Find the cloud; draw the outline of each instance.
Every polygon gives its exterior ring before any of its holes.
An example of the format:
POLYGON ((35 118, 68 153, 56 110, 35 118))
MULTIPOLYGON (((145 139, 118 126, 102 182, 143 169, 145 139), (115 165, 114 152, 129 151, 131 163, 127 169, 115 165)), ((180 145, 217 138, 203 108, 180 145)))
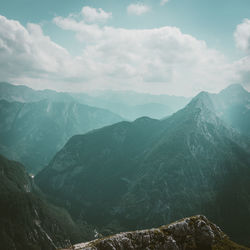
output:
POLYGON ((49 37, 44 35, 40 25, 29 23, 25 29, 18 21, 10 20, 3 16, 0 16, 0 73, 2 79, 7 79, 18 76, 18 77, 30 75, 29 76, 43 77, 45 75, 51 74, 56 72, 60 72, 60 69, 64 67, 64 61, 70 57, 67 51, 52 41, 51 41, 49 37))
POLYGON ((73 56, 64 48, 53 42, 49 37, 45 36, 40 26, 36 24, 28 24, 25 28, 18 21, 10 20, 2 16, 0 18, 0 68, 1 80, 14 81, 37 88, 52 88, 62 90, 80 91, 98 89, 129 90, 157 93, 163 93, 192 96, 202 90, 211 91, 218 91, 227 86, 228 84, 242 80, 246 81, 249 76, 249 56, 235 62, 231 63, 219 51, 209 48, 204 41, 199 40, 190 35, 182 33, 180 29, 168 26, 151 29, 126 29, 87 23, 86 21, 72 15, 66 17, 55 17, 53 21, 60 29, 73 31, 76 37, 82 44, 82 52, 77 56, 73 56))
POLYGON ((244 19, 242 23, 238 25, 234 34, 235 42, 236 42, 236 46, 244 52, 250 53, 250 20, 248 19, 244 19))
POLYGON ((238 80, 241 83, 248 89, 250 90, 250 21, 249 19, 245 19, 238 25, 237 26, 234 35, 236 46, 238 48, 243 52, 245 56, 242 58, 234 62, 233 67, 233 68, 237 74, 238 80))
POLYGON ((97 22, 105 22, 109 19, 112 18, 112 13, 110 12, 106 12, 102 9, 100 8, 98 9, 87 6, 86 6, 82 8, 82 14, 85 20, 90 23, 97 22))
POLYGON ((130 4, 127 8, 127 12, 130 14, 137 15, 139 16, 146 13, 150 11, 150 7, 146 5, 138 3, 136 4, 130 4))
POLYGON ((230 64, 222 54, 215 50, 208 48, 205 42, 183 33, 177 27, 165 27, 153 29, 129 29, 115 28, 107 26, 101 27, 97 25, 89 25, 82 21, 80 22, 70 17, 66 18, 61 17, 57 17, 53 20, 60 28, 74 31, 77 39, 86 45, 82 57, 91 68, 90 72, 96 71, 92 76, 97 79, 99 87, 103 88, 108 87, 122 89, 144 90, 144 91, 161 93, 161 91, 167 92, 172 94, 187 95, 192 95, 202 90, 217 91, 229 84, 235 75, 230 64))
POLYGON ((162 6, 169 2, 169 0, 161 0, 160 5, 162 5, 162 6))

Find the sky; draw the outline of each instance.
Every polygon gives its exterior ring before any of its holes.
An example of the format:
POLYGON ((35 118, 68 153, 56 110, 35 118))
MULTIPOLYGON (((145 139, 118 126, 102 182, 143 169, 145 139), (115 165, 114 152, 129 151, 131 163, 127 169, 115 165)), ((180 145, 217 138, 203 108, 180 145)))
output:
POLYGON ((16 84, 23 84, 36 89, 54 89, 60 91, 86 91, 111 89, 116 90, 130 90, 155 94, 164 94, 188 96, 193 96, 202 91, 217 92, 229 85, 235 83, 241 83, 246 89, 250 90, 250 0, 150 0, 139 1, 127 0, 14 0, 0 0, 0 81, 6 81, 16 84))

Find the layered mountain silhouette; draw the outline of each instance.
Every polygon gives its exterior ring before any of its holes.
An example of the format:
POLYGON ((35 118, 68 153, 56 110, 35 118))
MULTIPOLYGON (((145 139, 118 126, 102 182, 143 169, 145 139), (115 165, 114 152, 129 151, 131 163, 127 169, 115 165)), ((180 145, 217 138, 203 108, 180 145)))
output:
POLYGON ((71 136, 84 133, 94 129, 102 127, 122 120, 121 117, 105 109, 96 108, 74 102, 57 102, 49 100, 43 100, 36 102, 27 103, 15 102, 9 102, 4 100, 0 100, 0 117, 1 121, 0 130, 0 152, 7 157, 21 162, 27 167, 28 171, 34 174, 36 173, 49 162, 55 153, 60 150, 71 136))
POLYGON ((32 250, 36 249, 45 250, 55 249, 69 246, 77 242, 89 239, 88 238, 88 232, 87 228, 81 229, 73 221, 68 213, 64 210, 48 203, 45 199, 44 196, 36 186, 31 178, 25 171, 24 166, 17 162, 11 161, 1 156, 0 157, 0 240, 1 249, 6 250, 32 250))
POLYGON ((139 93, 131 91, 98 91, 94 93, 77 93, 57 92, 53 90, 35 90, 23 85, 14 85, 4 82, 0 82, 0 100, 5 100, 11 102, 35 102, 47 99, 54 102, 72 102, 72 101, 87 105, 109 110, 128 120, 133 120, 139 117, 144 116, 160 119, 170 115, 186 105, 190 99, 185 97, 165 95, 154 95, 143 93, 139 93))
MULTIPOLYGON (((196 96, 186 107, 164 120, 156 120, 145 117, 140 118, 132 122, 123 122, 81 135, 73 136, 67 143, 63 149, 58 152, 48 166, 36 176, 35 180, 42 190, 49 195, 54 202, 66 207, 75 220, 82 220, 94 225, 102 231, 114 232, 153 227, 168 223, 177 219, 196 214, 204 214, 220 226, 235 240, 250 245, 249 238, 250 231, 248 224, 250 217, 250 146, 248 137, 240 135, 243 126, 233 122, 234 118, 227 115, 228 110, 240 100, 240 108, 247 109, 249 93, 238 86, 232 86, 217 95, 213 95, 203 92, 196 96), (246 96, 246 102, 242 102, 242 95, 246 96), (235 96, 230 99, 227 95, 235 96)), ((242 121, 246 127, 248 120, 242 121)))
POLYGON ((85 133, 91 130, 95 129, 121 121, 122 117, 105 109, 101 108, 90 107, 86 104, 109 108, 132 119, 144 115, 159 117, 164 117, 170 114, 178 108, 183 106, 187 101, 186 99, 181 97, 161 96, 156 96, 144 94, 122 92, 116 93, 110 92, 101 93, 95 96, 91 96, 86 94, 79 94, 58 92, 51 90, 40 90, 38 91, 22 85, 12 85, 1 81, 0 86, 0 153, 9 158, 15 160, 22 162, 30 173, 35 174, 47 164, 56 152, 60 150, 71 136, 85 133), (152 103, 157 100, 159 103, 152 103))
POLYGON ((172 114, 181 108, 182 108, 192 99, 187 97, 177 96, 172 96, 164 94, 162 95, 154 95, 143 93, 139 93, 131 91, 98 91, 95 93, 90 94, 82 93, 71 93, 72 98, 73 97, 81 103, 87 104, 93 106, 105 108, 129 120, 134 120, 140 117, 144 116, 148 116, 152 118, 161 119, 172 114))

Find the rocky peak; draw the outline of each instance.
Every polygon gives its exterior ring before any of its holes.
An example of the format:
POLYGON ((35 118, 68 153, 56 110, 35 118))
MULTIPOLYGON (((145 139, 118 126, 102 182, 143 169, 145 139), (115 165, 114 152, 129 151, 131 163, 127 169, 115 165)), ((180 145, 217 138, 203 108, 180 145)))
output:
POLYGON ((87 250, 95 250, 114 249, 118 250, 125 249, 167 249, 171 250, 188 249, 198 250, 215 249, 246 249, 248 248, 241 247, 230 241, 226 235, 221 231, 219 227, 212 223, 211 224, 205 216, 200 215, 192 217, 186 218, 171 224, 154 229, 122 233, 117 234, 109 237, 94 240, 90 242, 75 245, 70 249, 87 250))
POLYGON ((204 109, 212 111, 214 111, 214 106, 213 101, 209 93, 204 91, 202 92, 201 92, 196 96, 192 99, 192 101, 186 106, 190 109, 195 109, 193 108, 204 110, 204 109))
POLYGON ((217 114, 215 108, 215 104, 213 95, 208 93, 209 92, 201 92, 196 96, 195 96, 192 100, 183 110, 179 111, 180 113, 180 120, 182 121, 185 117, 189 120, 194 120, 198 127, 202 126, 207 123, 213 124, 217 126, 221 124, 217 116, 217 114))

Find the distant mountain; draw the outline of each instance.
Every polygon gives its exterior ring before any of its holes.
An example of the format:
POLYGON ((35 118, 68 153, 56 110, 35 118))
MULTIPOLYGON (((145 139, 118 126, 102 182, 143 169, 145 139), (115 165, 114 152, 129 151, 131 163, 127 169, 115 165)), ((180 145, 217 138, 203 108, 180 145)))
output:
POLYGON ((190 100, 190 98, 176 96, 164 95, 154 95, 129 91, 99 91, 92 94, 80 93, 71 93, 72 98, 73 97, 81 103, 87 104, 93 106, 105 108, 110 110, 116 113, 129 120, 134 120, 139 117, 146 116, 153 118, 160 119, 170 115, 186 105, 190 100))
POLYGON ((238 84, 234 84, 222 91, 217 95, 211 95, 218 115, 227 123, 236 129, 240 132, 246 135, 250 136, 250 93, 245 90, 242 86, 238 84))
POLYGON ((48 99, 52 101, 61 102, 70 102, 75 101, 73 97, 66 93, 53 91, 54 90, 33 90, 33 89, 23 85, 13 85, 9 83, 4 82, 0 82, 0 100, 5 100, 11 102, 23 102, 21 103, 33 102, 42 101, 40 100, 48 99))
POLYGON ((203 92, 197 96, 184 108, 166 119, 160 121, 144 117, 131 122, 123 122, 82 135, 72 137, 61 151, 59 151, 50 163, 35 179, 43 191, 51 196, 53 200, 67 208, 75 219, 82 219, 100 228, 114 232, 157 226, 194 214, 204 214, 214 221, 236 240, 249 245, 250 195, 250 146, 249 139, 243 136, 233 129, 218 116, 218 107, 210 94, 203 92))
POLYGON ((148 104, 144 104, 133 106, 128 106, 127 111, 124 110, 126 110, 125 108, 122 112, 124 116, 131 120, 135 120, 136 118, 145 116, 157 119, 161 119, 172 114, 173 113, 173 109, 167 105, 159 103, 146 103, 148 104))
POLYGON ((23 85, 14 85, 0 81, 0 100, 5 100, 11 102, 35 102, 47 99, 48 100, 56 102, 69 102, 76 101, 82 104, 88 105, 105 109, 107 109, 129 120, 133 120, 139 117, 144 116, 160 119, 170 115, 186 105, 191 98, 165 95, 154 95, 141 93, 137 93, 132 91, 98 91, 92 94, 82 93, 74 93, 58 92, 51 90, 35 90, 23 85))
POLYGON ((45 250, 56 249, 60 247, 66 247, 77 242, 88 239, 87 234, 87 229, 85 234, 72 220, 68 213, 64 210, 48 203, 25 171, 23 165, 0 156, 0 243, 1 249, 6 250, 45 250))
POLYGON ((0 152, 4 155, 12 159, 20 161, 27 166, 29 172, 36 173, 50 161, 52 157, 66 142, 71 136, 84 133, 94 129, 115 123, 122 120, 121 117, 107 110, 92 107, 74 102, 56 102, 48 100, 43 100, 38 102, 30 103, 10 102, 2 100, 0 102, 0 152))
POLYGON ((186 249, 193 250, 207 250, 211 249, 238 250, 246 250, 250 248, 241 246, 229 240, 228 236, 223 233, 218 226, 210 222, 203 216, 194 216, 172 223, 172 224, 148 230, 135 231, 122 233, 104 238, 94 240, 90 242, 82 243, 74 245, 72 249, 85 250, 120 249, 132 250, 135 249, 146 249, 157 250, 161 249, 178 250, 186 249))

